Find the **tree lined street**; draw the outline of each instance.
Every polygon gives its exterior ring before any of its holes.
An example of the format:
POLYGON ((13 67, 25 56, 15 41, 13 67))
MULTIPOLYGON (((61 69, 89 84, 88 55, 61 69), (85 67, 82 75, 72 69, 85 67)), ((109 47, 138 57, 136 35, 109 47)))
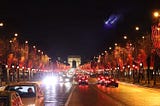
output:
POLYGON ((51 1, 18 1, 2 1, 0 9, 0 91, 0 105, 8 103, 12 106, 15 106, 17 100, 26 106, 35 106, 39 105, 50 106, 160 106, 160 0, 121 1, 105 0, 87 0, 51 1), (14 92, 19 99, 11 97, 14 92))

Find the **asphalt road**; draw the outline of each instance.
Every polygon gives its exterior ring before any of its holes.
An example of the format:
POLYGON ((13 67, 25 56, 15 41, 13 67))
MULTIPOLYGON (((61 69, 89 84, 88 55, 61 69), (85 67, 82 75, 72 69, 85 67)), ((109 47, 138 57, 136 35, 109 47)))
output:
POLYGON ((112 87, 107 87, 95 84, 94 84, 92 80, 92 83, 88 85, 74 85, 73 92, 70 94, 71 98, 70 97, 68 104, 67 102, 67 106, 160 106, 160 90, 158 89, 153 89, 130 84, 124 83, 120 83, 118 88, 112 87))
POLYGON ((45 96, 45 100, 44 103, 45 101, 45 106, 64 106, 67 100, 70 93, 72 87, 72 83, 59 83, 51 86, 47 86, 43 89, 44 91, 45 96))
POLYGON ((60 83, 56 84, 53 86, 46 86, 44 90, 45 96, 45 106, 160 106, 160 89, 158 89, 143 87, 131 84, 120 82, 118 88, 112 87, 107 87, 99 85, 96 84, 96 80, 94 79, 90 79, 89 81, 89 85, 79 85, 75 83, 72 82, 68 83, 60 83))

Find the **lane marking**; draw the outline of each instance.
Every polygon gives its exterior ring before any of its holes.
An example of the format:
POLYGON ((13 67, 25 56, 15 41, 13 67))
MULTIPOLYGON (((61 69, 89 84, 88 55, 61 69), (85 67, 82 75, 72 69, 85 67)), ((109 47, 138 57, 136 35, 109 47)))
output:
POLYGON ((77 86, 74 86, 67 100, 65 104, 65 106, 68 106, 70 100, 72 96, 73 92, 76 87, 77 86))

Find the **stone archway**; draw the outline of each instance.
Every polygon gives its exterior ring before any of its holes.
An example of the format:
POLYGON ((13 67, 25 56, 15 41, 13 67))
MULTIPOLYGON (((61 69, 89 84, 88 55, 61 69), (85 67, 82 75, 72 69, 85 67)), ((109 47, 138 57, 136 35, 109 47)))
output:
POLYGON ((74 59, 72 62, 72 68, 76 68, 77 66, 76 65, 76 61, 74 59))
POLYGON ((68 57, 68 62, 72 68, 74 68, 78 67, 81 63, 81 57, 76 55, 71 55, 69 56, 68 57))

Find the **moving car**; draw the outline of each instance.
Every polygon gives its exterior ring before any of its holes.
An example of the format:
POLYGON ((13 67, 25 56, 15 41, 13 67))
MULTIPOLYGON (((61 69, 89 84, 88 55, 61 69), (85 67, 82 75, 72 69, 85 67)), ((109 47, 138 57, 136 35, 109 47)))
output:
POLYGON ((22 83, 10 84, 6 86, 5 91, 16 91, 20 96, 22 100, 22 102, 24 105, 25 106, 44 106, 44 96, 38 84, 36 83, 26 82, 28 83, 22 83))
POLYGON ((104 76, 99 76, 97 79, 97 84, 105 85, 106 79, 106 77, 104 76))
POLYGON ((106 87, 107 87, 111 86, 118 87, 118 80, 114 78, 109 78, 108 81, 107 79, 105 83, 106 87))
POLYGON ((80 78, 79 76, 78 83, 79 85, 83 84, 88 85, 88 76, 81 76, 80 78))
POLYGON ((14 91, 0 91, 0 106, 24 106, 20 97, 18 93, 14 91))
POLYGON ((72 80, 72 78, 65 76, 59 76, 59 81, 60 83, 63 82, 61 83, 71 82, 72 80))

